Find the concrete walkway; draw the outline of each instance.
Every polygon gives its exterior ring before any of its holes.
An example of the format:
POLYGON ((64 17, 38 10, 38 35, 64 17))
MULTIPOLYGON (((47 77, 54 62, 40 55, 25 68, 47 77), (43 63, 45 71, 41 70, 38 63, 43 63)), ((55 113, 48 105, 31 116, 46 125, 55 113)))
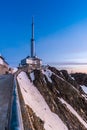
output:
POLYGON ((9 103, 11 99, 12 92, 13 82, 13 76, 10 74, 6 75, 4 75, 0 76, 0 130, 5 130, 6 119, 8 110, 9 103))

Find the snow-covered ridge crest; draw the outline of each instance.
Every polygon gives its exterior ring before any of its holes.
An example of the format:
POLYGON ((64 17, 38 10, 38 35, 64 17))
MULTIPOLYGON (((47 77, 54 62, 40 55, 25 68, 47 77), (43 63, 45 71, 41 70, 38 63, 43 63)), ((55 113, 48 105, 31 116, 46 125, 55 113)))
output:
POLYGON ((68 130, 68 129, 61 119, 57 116, 59 115, 57 115, 52 112, 51 111, 49 107, 43 97, 37 89, 30 81, 25 72, 21 72, 17 77, 18 82, 23 96, 25 103, 25 104, 29 105, 38 117, 43 121, 44 121, 44 126, 45 130, 68 130))
POLYGON ((67 107, 72 113, 73 114, 77 117, 80 122, 86 127, 84 128, 87 128, 87 124, 82 118, 74 109, 74 108, 63 99, 61 98, 59 98, 60 101, 67 106, 67 107))
POLYGON ((46 76, 49 82, 52 83, 52 81, 51 76, 54 75, 55 75, 59 78, 64 81, 64 79, 57 75, 49 69, 48 68, 44 69, 46 70, 42 69, 42 73, 46 76))

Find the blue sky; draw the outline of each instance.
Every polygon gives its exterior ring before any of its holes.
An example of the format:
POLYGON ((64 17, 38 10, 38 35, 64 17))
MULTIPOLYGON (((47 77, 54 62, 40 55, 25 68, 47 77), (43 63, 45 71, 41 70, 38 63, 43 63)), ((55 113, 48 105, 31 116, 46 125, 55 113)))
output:
POLYGON ((32 16, 34 16, 35 26, 35 34, 36 52, 39 57, 42 58, 45 63, 64 62, 76 62, 83 63, 87 62, 87 0, 43 0, 45 1, 37 0, 7 0, 2 0, 4 1, 0 1, 0 52, 11 66, 17 66, 22 58, 24 58, 28 55, 30 54, 30 49, 31 29, 31 24, 32 16))

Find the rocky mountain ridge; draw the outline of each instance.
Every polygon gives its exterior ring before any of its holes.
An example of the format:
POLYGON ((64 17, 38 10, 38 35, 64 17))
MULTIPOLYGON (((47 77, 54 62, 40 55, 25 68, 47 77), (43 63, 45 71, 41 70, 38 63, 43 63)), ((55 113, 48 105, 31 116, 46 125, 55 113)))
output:
MULTIPOLYGON (((45 68, 44 66, 42 70, 34 70, 30 73, 27 72, 27 75, 32 84, 34 85, 43 97, 45 100, 51 111, 57 115, 63 122, 67 128, 67 130, 87 130, 87 96, 86 94, 81 87, 72 76, 67 73, 67 71, 63 70, 60 71, 55 68, 50 66, 46 66, 45 68)), ((40 119, 33 110, 31 106, 27 105, 28 110, 30 117, 33 117, 32 123, 34 128, 34 130, 44 130, 44 120, 40 119)), ((53 130, 55 129, 51 128, 49 129, 53 130)), ((18 83, 19 81, 21 79, 18 79, 18 83)), ((27 94, 27 90, 25 90, 27 94)), ((25 89, 25 87, 23 88, 25 89)), ((57 125, 59 125, 58 123, 57 125)), ((60 129, 62 130, 62 128, 60 129)))
POLYGON ((79 85, 86 85, 87 87, 87 74, 85 73, 73 73, 70 75, 72 75, 79 85))

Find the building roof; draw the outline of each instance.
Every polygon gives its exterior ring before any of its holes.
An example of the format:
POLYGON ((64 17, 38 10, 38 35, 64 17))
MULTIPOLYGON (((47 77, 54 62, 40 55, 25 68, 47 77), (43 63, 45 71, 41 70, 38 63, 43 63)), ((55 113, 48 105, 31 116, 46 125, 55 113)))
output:
POLYGON ((8 66, 9 64, 5 61, 4 56, 3 58, 0 54, 0 59, 2 59, 8 66))
POLYGON ((0 55, 0 57, 3 61, 5 59, 0 55))

